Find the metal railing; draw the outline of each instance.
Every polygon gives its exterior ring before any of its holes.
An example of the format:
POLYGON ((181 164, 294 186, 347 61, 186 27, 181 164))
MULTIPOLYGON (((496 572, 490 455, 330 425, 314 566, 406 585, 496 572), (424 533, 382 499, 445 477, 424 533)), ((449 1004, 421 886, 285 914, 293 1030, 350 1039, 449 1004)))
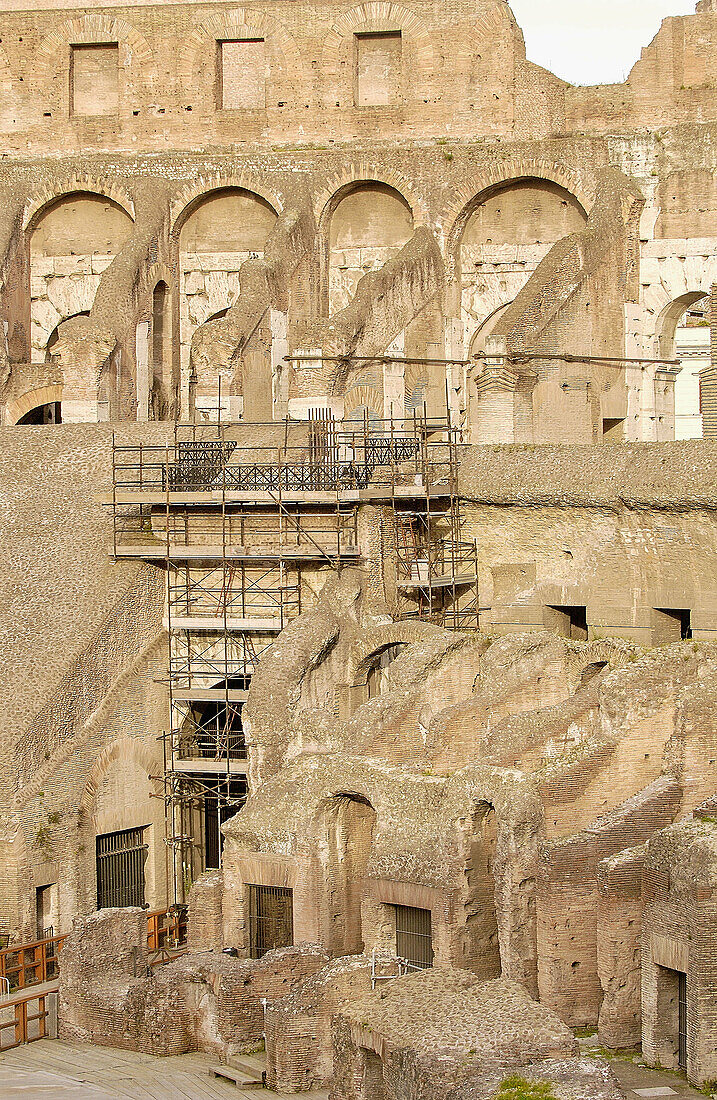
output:
POLYGON ((327 421, 286 423, 284 443, 267 445, 258 442, 264 429, 274 434, 283 427, 280 423, 250 425, 256 434, 252 443, 230 438, 242 430, 242 424, 204 425, 198 439, 196 425, 176 425, 174 442, 166 445, 115 445, 113 449, 113 482, 115 490, 124 492, 179 493, 225 490, 229 492, 321 492, 365 488, 370 484, 389 484, 401 474, 419 473, 433 483, 448 476, 456 458, 451 453, 460 442, 460 432, 443 421, 417 417, 364 423, 327 421))

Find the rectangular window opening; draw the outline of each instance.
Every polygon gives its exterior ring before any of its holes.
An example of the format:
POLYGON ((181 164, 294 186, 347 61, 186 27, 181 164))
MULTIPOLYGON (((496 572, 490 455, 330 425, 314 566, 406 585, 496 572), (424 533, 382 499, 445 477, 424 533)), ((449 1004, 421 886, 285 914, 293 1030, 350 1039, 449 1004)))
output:
POLYGON ((400 98, 402 61, 402 43, 400 30, 373 33, 355 34, 355 80, 354 97, 356 106, 383 106, 398 102, 400 98))
POLYGON ((610 443, 622 442, 624 439, 624 426, 625 422, 624 418, 603 418, 603 438, 605 442, 610 443))
POLYGON ((99 835, 96 838, 97 909, 134 906, 145 907, 145 865, 148 849, 144 839, 146 826, 99 835))
POLYGON ((432 923, 430 910, 398 905, 396 905, 396 952, 399 957, 404 959, 413 967, 422 969, 432 967, 434 956, 432 945, 432 923))
POLYGON ((104 116, 117 114, 119 107, 119 48, 117 43, 76 45, 71 46, 70 65, 70 111, 73 116, 104 116))
POLYGON ((654 608, 652 612, 652 644, 656 646, 667 645, 683 640, 690 640, 692 636, 691 610, 683 608, 654 608))
POLYGON ((220 109, 232 110, 241 109, 261 109, 266 107, 266 68, 265 41, 262 37, 249 39, 227 40, 218 42, 218 73, 217 102, 220 109))
POLYGON ((293 942, 293 891, 288 888, 268 886, 249 885, 248 906, 249 949, 251 958, 259 958, 271 950, 291 946, 293 942))
POLYGON ((583 605, 554 605, 544 607, 544 625, 546 629, 554 632, 563 637, 573 640, 586 641, 588 636, 587 608, 583 605))

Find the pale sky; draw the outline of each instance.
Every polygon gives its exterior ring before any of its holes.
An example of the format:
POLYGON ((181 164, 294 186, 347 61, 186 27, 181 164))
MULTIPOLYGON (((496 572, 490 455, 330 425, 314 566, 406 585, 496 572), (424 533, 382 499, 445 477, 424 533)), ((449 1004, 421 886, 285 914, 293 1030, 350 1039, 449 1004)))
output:
POLYGON ((509 0, 513 12, 524 33, 528 58, 552 71, 564 79, 577 84, 609 83, 624 80, 640 55, 641 48, 651 41, 665 17, 694 13, 696 0, 509 0))

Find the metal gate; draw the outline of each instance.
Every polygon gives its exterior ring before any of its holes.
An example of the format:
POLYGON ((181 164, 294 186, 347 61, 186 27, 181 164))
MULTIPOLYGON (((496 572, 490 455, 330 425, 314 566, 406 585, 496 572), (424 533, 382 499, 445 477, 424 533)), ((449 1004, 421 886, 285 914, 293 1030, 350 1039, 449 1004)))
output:
POLYGON ((272 949, 290 946, 293 942, 293 890, 286 888, 249 885, 249 945, 251 958, 259 958, 272 949))
POLYGON ((413 967, 422 969, 432 967, 433 962, 431 910, 396 905, 396 952, 399 957, 404 959, 413 967))
POLYGON ((96 836, 97 894, 97 909, 116 907, 145 906, 145 883, 144 866, 147 856, 148 847, 144 840, 145 826, 96 836))
POLYGON ((678 1064, 680 1068, 687 1069, 687 975, 682 972, 678 972, 678 1064))

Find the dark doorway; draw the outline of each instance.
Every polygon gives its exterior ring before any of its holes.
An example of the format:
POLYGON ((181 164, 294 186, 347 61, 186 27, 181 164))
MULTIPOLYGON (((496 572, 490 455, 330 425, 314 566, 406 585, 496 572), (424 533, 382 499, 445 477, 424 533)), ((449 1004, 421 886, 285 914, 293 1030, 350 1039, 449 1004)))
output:
POLYGON ((546 606, 544 613, 544 624, 546 629, 553 631, 563 637, 573 640, 586 641, 588 637, 587 611, 586 606, 578 605, 564 605, 562 606, 546 606))
POLYGON ((203 808, 204 817, 205 869, 216 869, 220 867, 223 844, 222 824, 238 812, 246 798, 247 789, 245 779, 227 781, 218 780, 212 787, 207 782, 203 808))
POLYGON ((145 877, 144 868, 147 857, 148 847, 144 840, 145 826, 96 836, 97 894, 97 909, 134 906, 145 907, 145 877))
POLYGON ((683 608, 654 608, 652 615, 652 641, 654 646, 667 645, 682 640, 688 640, 692 639, 691 610, 683 608))

